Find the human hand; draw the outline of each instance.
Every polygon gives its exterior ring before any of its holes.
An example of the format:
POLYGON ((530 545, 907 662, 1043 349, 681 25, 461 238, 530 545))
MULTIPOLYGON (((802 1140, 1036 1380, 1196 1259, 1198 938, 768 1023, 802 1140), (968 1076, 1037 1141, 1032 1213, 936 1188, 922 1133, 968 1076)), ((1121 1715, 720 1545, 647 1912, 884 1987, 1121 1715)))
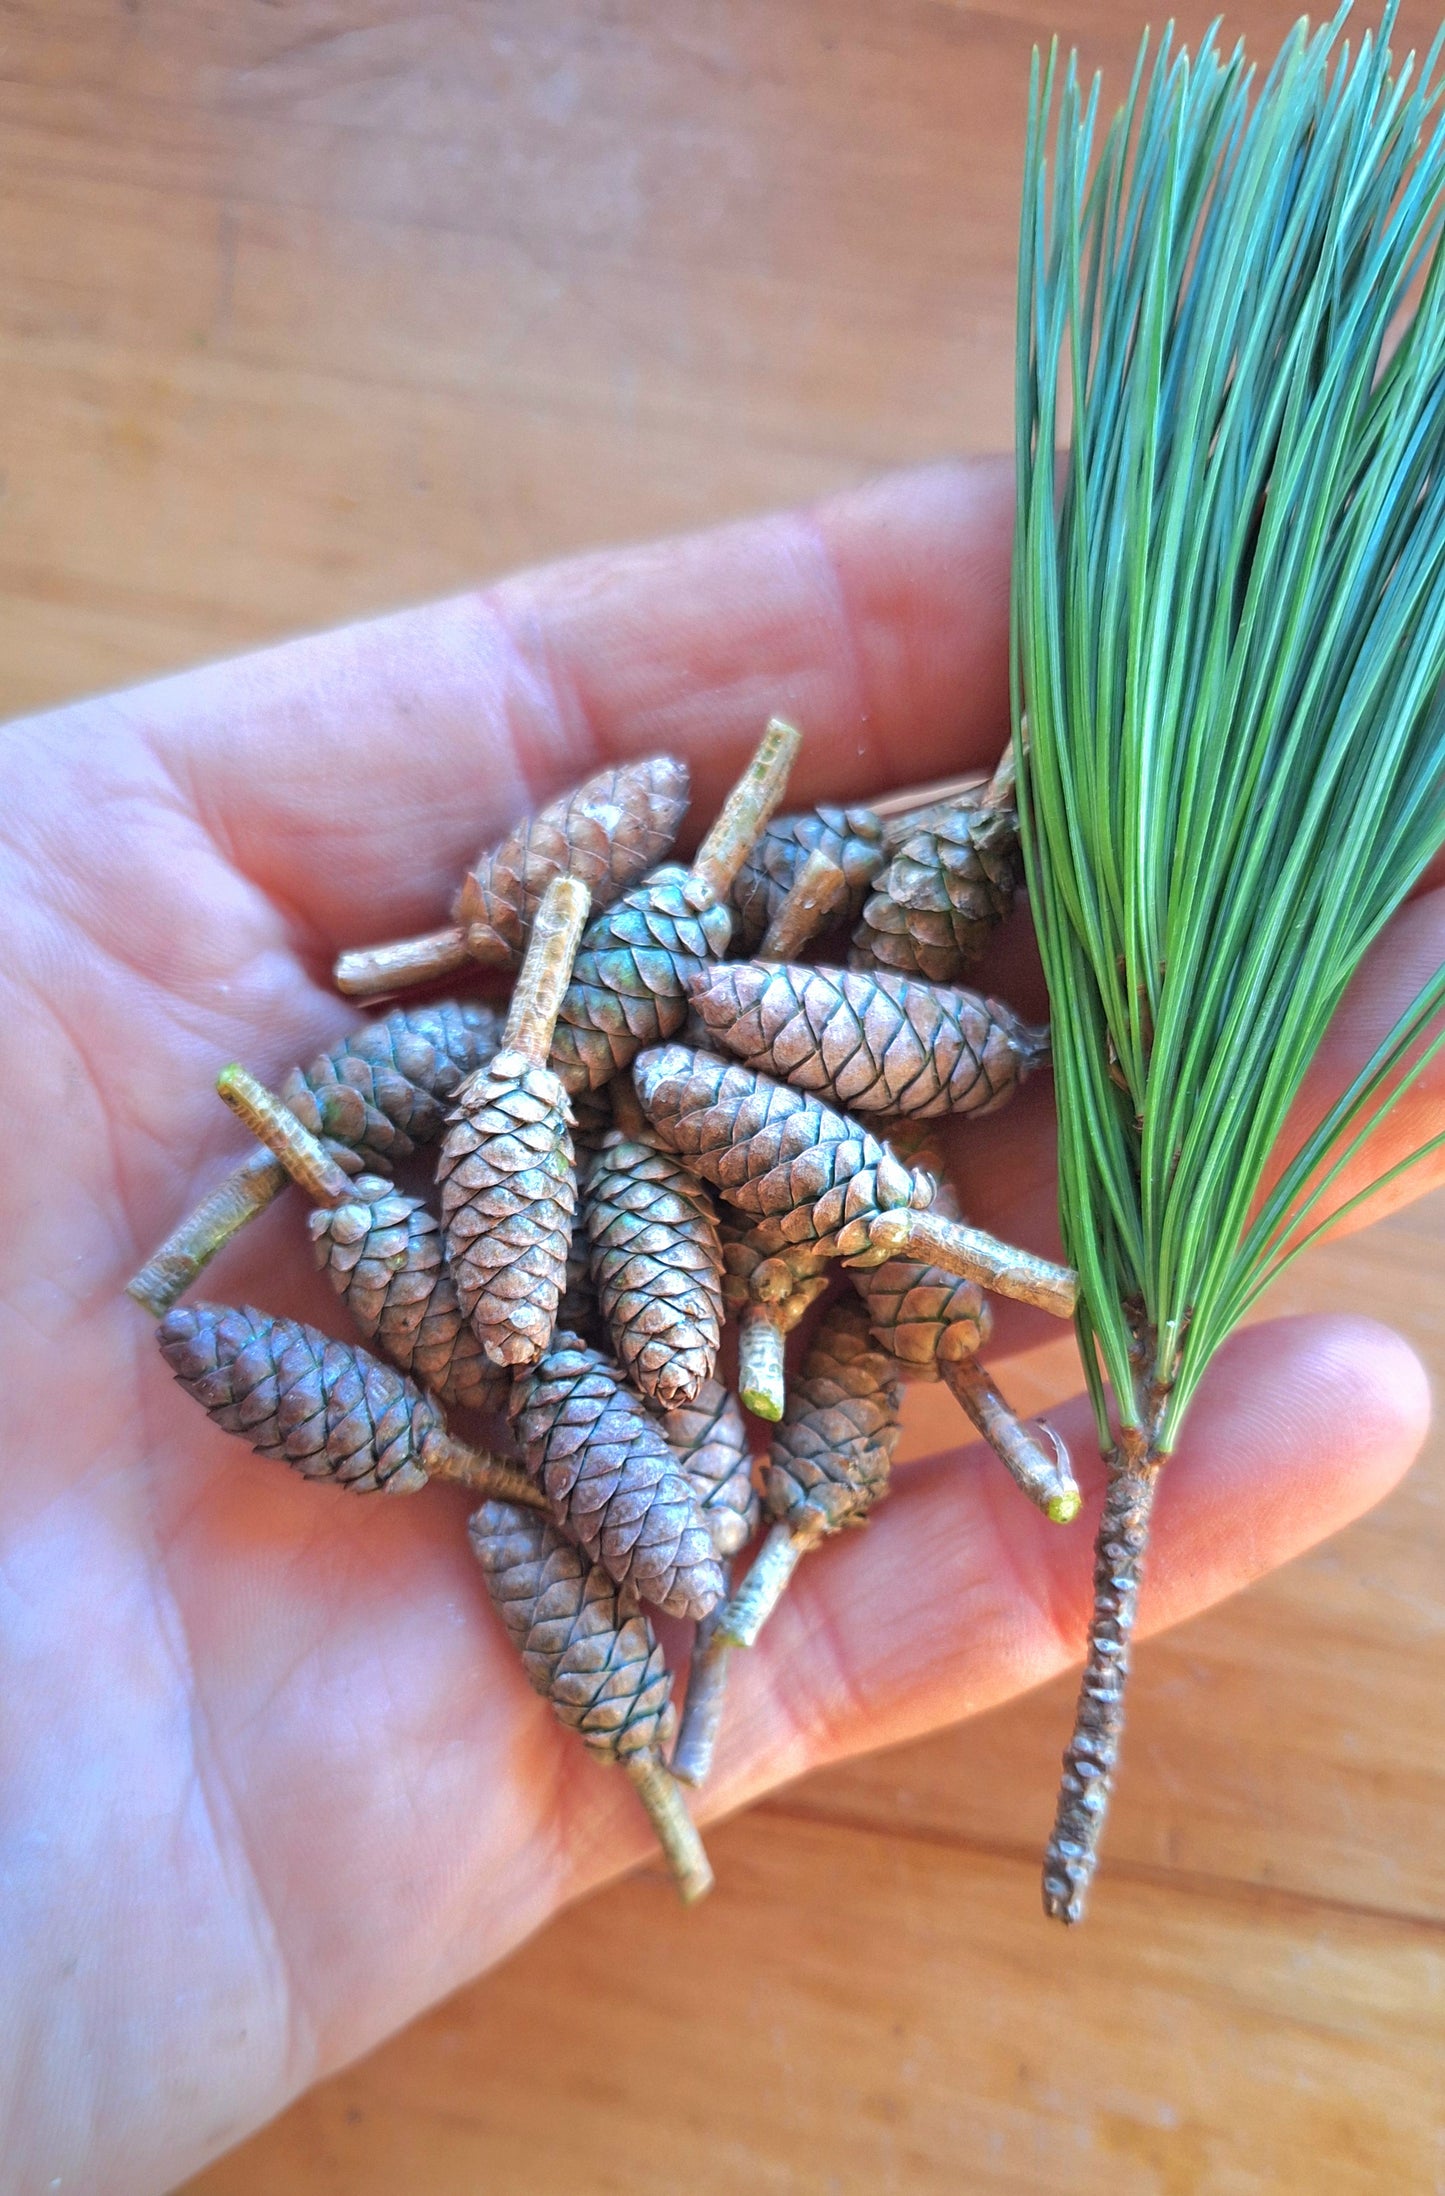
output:
MULTIPOLYGON (((888 480, 808 513, 557 568, 463 599, 58 712, 9 732, 0 843, 7 939, 1 1085, 10 1139, 0 1256, 0 1375, 8 1419, 0 1518, 7 2169, 14 2189, 160 2190, 506 1951, 559 1907, 649 1852, 649 1830, 627 1781, 601 1771, 531 1692, 485 1600, 454 1491, 372 1505, 251 1458, 173 1386, 123 1279, 238 1152, 235 1127, 211 1093, 217 1066, 238 1057, 272 1081, 357 1019, 326 983, 337 947, 433 925, 468 857, 520 810, 610 759, 670 749, 694 767, 694 813, 705 822, 773 709, 797 718, 808 735, 791 797, 848 799, 994 760, 1005 730, 1009 468, 950 466, 888 480)), ((906 1468, 873 1524, 810 1557, 757 1650, 737 1658, 706 1819, 819 1762, 909 1737, 1038 1684, 1082 1650, 1100 1481, 1086 1409, 1076 1399, 1050 1415, 1072 1444, 1090 1514, 1070 1531, 1046 1524, 977 1446, 906 1468)), ((1367 1320, 1312 1318, 1248 1330, 1217 1361, 1161 1492, 1143 1628, 1174 1623, 1340 1527, 1388 1489, 1420 1443, 1428 1405, 1421 1370, 1402 1342, 1367 1320)), ((956 1143, 969 1217, 1032 1248, 1055 1253, 1048 1080, 956 1143)), ((1375 955, 1319 1068, 1318 1088, 1344 1080, 1445 951, 1445 893, 1421 891, 1375 955)), ((202 1293, 338 1324, 339 1308, 312 1271, 292 1197, 218 1260, 202 1293)), ((1439 1078, 1391 1120, 1392 1148, 1420 1141, 1445 1109, 1439 1078)), ((992 1366, 1044 1333, 1041 1317, 1000 1305, 992 1366)), ((1006 994, 1037 981, 1015 940, 1006 994)))

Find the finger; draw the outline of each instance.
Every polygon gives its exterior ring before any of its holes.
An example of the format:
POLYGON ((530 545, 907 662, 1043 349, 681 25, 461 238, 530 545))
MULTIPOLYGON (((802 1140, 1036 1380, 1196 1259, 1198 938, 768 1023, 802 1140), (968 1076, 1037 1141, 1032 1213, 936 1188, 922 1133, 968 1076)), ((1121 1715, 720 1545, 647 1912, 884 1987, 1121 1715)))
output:
MULTIPOLYGON (((1281 1146, 1281 1157, 1287 1159, 1389 1036, 1429 980, 1445 963, 1445 889, 1437 889, 1409 902, 1373 948, 1350 987, 1310 1069, 1281 1146)), ((1311 1224, 1333 1212, 1445 1127, 1445 1057, 1440 1057, 1407 1090, 1310 1216, 1311 1224)), ((1342 1233, 1368 1225, 1445 1181, 1444 1149, 1431 1155, 1342 1219, 1342 1233)))
MULTIPOLYGON (((1007 734, 1007 602, 1014 479, 1004 460, 901 473, 819 505, 657 545, 593 555, 504 581, 484 592, 278 648, 142 688, 109 705, 148 742, 243 873, 311 925, 328 948, 438 918, 467 860, 529 806, 606 762, 669 749, 692 765, 696 816, 706 822, 773 710, 796 716, 807 738, 793 784, 800 798, 851 799, 904 778, 921 780, 993 759, 1007 734)), ((47 721, 63 737, 83 711, 47 721)))
MULTIPOLYGON (((1070 1529, 1051 1526, 1028 1505, 987 1453, 979 1447, 903 1470, 895 1494, 862 1534, 842 1537, 806 1559, 756 1650, 736 1656, 709 1811, 722 1812, 805 1769, 973 1715, 1040 1683, 1080 1658, 1091 1604, 1092 1540, 1103 1491, 1091 1419, 1082 1401, 1055 1416, 1073 1451, 1086 1496, 1086 1516, 1070 1529)), ((1223 1350, 1195 1401, 1179 1452, 1165 1468, 1141 1608, 1143 1634, 1179 1622, 1325 1538, 1381 1499, 1417 1454, 1430 1416, 1426 1375, 1404 1341, 1371 1321, 1334 1317, 1287 1320, 1243 1331, 1223 1350)))

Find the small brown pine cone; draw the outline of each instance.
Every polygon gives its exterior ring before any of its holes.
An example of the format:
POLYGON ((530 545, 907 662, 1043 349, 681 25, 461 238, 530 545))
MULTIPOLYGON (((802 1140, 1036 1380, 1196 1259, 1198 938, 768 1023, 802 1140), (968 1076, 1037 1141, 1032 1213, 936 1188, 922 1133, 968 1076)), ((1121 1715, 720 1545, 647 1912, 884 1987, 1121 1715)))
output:
POLYGON ((931 819, 907 837, 869 895, 854 934, 851 963, 856 968, 886 968, 939 983, 952 982, 980 956, 992 932, 1008 916, 1023 878, 1016 808, 960 803, 952 812, 931 819))
POLYGON ((158 1343, 176 1379, 224 1430, 239 1435, 262 1455, 282 1457, 307 1478, 333 1480, 355 1491, 412 1492, 424 1485, 428 1476, 423 1459, 428 1440, 445 1432, 436 1406, 411 1381, 361 1348, 336 1342, 307 1325, 254 1310, 194 1302, 173 1306, 157 1328, 158 1343))
MULTIPOLYGON (((977 1353, 989 1337, 992 1321, 987 1299, 978 1285, 941 1268, 905 1258, 890 1258, 877 1267, 852 1271, 852 1282, 868 1310, 874 1339, 895 1359, 906 1381, 935 1382, 942 1377, 941 1366, 977 1353)), ((932 1210, 948 1220, 961 1217, 953 1184, 941 1175, 941 1155, 929 1140, 932 1131, 914 1124, 902 1124, 889 1135, 890 1147, 908 1163, 925 1165, 939 1180, 932 1210)))
POLYGON ((681 1161, 649 1138, 613 1129, 589 1169, 583 1199, 593 1284, 615 1357, 640 1395, 667 1410, 692 1401, 712 1374, 720 1340, 722 1255, 715 1215, 707 1192, 681 1161))
POLYGON ((938 987, 878 971, 863 972, 751 961, 700 968, 689 979, 689 994, 712 1045, 841 1107, 858 1112, 921 1117, 945 1114, 985 1115, 1003 1105, 1048 1052, 1048 1032, 1026 1024, 1002 1003, 968 991, 938 987))
POLYGON ((692 872, 672 864, 657 871, 592 920, 585 930, 553 1038, 551 1063, 569 1091, 600 1087, 630 1064, 639 1050, 679 1032, 687 1016, 686 977, 698 966, 727 952, 732 922, 730 910, 721 901, 699 914, 683 896, 692 872))
POLYGON ((825 1255, 868 1256, 868 1224, 886 1209, 928 1207, 935 1188, 929 1176, 905 1168, 869 1131, 812 1097, 750 1070, 674 1045, 646 1052, 636 1062, 635 1083, 643 1106, 660 1139, 753 1221, 757 1245, 769 1253, 803 1245, 825 1255))
POLYGON ((760 1498, 753 1485, 747 1432, 736 1397, 717 1379, 708 1379, 692 1403, 656 1413, 658 1425, 682 1467, 710 1530, 715 1552, 723 1562, 738 1553, 754 1535, 760 1512, 760 1498))
POLYGON ((830 920, 851 925, 857 921, 872 883, 886 863, 883 822, 867 807, 845 809, 822 806, 776 817, 766 827, 744 863, 733 886, 731 899, 736 919, 732 948, 742 954, 755 952, 810 854, 821 851, 836 862, 848 884, 847 896, 830 920))
POLYGON ((489 1595, 519 1653, 531 1686, 550 1702, 561 1723, 577 1731, 590 1750, 606 1762, 618 1762, 640 1753, 664 1754, 672 1741, 674 1722, 667 1665, 647 1617, 638 1611, 623 1612, 618 1589, 611 1578, 537 1513, 492 1500, 475 1511, 469 1523, 470 1542, 486 1577, 489 1595))
POLYGON ((656 1424, 607 1359, 572 1335, 561 1332, 539 1366, 515 1381, 511 1409, 516 1435, 528 1468, 551 1500, 555 1518, 615 1580, 668 1614, 700 1617, 722 1596, 723 1580, 698 1503, 656 1424))
POLYGON ((503 1409, 509 1392, 507 1375, 489 1361, 462 1313, 445 1260, 439 1223, 420 1198, 402 1194, 385 1178, 361 1175, 342 1204, 313 1210, 308 1221, 317 1263, 343 1300, 366 1340, 377 1342, 387 1358, 445 1403, 469 1409, 503 1409))
POLYGON ((495 1012, 482 1004, 444 1002, 396 1009, 359 1029, 303 1067, 292 1069, 279 1093, 288 1108, 348 1172, 390 1172, 395 1163, 442 1134, 449 1104, 467 1077, 496 1050, 501 1025, 495 1012))
POLYGON ((832 1302, 819 1321, 800 1376, 790 1384, 784 1416, 775 1432, 764 1474, 764 1500, 770 1515, 795 1529, 832 1531, 861 1522, 886 1491, 891 1462, 900 1432, 901 1390, 897 1367, 870 1336, 867 1309, 850 1295, 832 1302))
MULTIPOLYGON (((739 1319, 751 1308, 764 1305, 788 1307, 801 1297, 804 1310, 817 1296, 816 1283, 828 1273, 829 1259, 809 1248, 795 1247, 778 1252, 766 1252, 758 1242, 753 1223, 733 1207, 723 1206, 718 1218, 724 1265, 722 1286, 725 1309, 732 1316, 739 1319)), ((784 1318, 788 1329, 797 1321, 784 1318)))
POLYGON ((855 1272, 852 1278, 867 1309, 874 1337, 896 1362, 908 1380, 938 1381, 941 1363, 978 1353, 991 1331, 991 1313, 979 1286, 935 1267, 904 1259, 890 1259, 878 1267, 855 1272))
POLYGON ((494 1365, 516 1367, 536 1364, 548 1346, 566 1279, 568 1248, 577 1205, 568 1102, 556 1076, 519 1053, 503 1052, 469 1080, 460 1094, 441 1148, 438 1175, 447 1258, 462 1309, 494 1365))
POLYGON ((548 884, 558 874, 574 875, 588 886, 594 910, 607 906, 617 895, 667 857, 688 802, 688 771, 682 763, 665 755, 602 771, 516 825, 498 847, 478 860, 456 896, 451 919, 467 928, 469 949, 492 966, 520 965, 532 921, 548 884))

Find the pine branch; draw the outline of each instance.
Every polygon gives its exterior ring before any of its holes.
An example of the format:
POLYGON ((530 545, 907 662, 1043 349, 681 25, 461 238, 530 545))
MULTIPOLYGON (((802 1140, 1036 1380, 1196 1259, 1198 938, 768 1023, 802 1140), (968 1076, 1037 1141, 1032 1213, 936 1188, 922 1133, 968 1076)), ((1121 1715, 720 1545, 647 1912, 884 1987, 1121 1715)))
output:
MULTIPOLYGON (((1391 64, 1389 5, 1378 36, 1345 41, 1346 8, 1315 34, 1301 22, 1260 84, 1241 50, 1144 40, 1128 98, 1096 149, 1100 85, 1082 91, 1074 62, 1034 64, 1022 229, 1017 369, 1019 518, 1014 571, 1014 703, 1025 867, 1051 996, 1064 1243, 1081 1281, 1078 1326, 1104 1451, 1150 1475, 1167 1456, 1210 1357, 1267 1283, 1328 1223, 1330 1193, 1440 1047, 1445 980, 1430 984, 1354 1084, 1265 1188, 1308 1070, 1349 981, 1445 835, 1445 145, 1438 39, 1421 67, 1391 64)), ((1090 1782, 1084 1851, 1075 1792, 1066 1867, 1055 1846, 1048 1903, 1071 1920, 1081 1912, 1110 1778, 1090 1782)), ((1132 1594, 1143 1552, 1143 1523, 1131 1542, 1132 1594)))

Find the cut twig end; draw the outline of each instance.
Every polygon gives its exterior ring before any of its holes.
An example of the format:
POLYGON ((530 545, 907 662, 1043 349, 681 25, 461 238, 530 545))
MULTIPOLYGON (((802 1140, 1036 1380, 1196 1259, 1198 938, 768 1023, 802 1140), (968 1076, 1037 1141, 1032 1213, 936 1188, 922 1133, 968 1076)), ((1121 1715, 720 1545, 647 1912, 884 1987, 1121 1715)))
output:
POLYGON ((255 1151, 226 1177, 179 1225, 125 1286, 125 1293, 151 1316, 160 1320, 198 1276, 208 1263, 233 1236, 280 1195, 289 1181, 285 1169, 268 1151, 255 1151))
POLYGON ((232 1062, 222 1069, 216 1080, 217 1094, 262 1146, 278 1160, 289 1176, 319 1205, 334 1205, 346 1197, 352 1180, 284 1102, 240 1064, 232 1062))
POLYGON ((1064 1318, 1072 1317, 1076 1305, 1078 1282, 1077 1272, 1014 1247, 983 1231, 947 1219, 936 1211, 901 1208, 882 1213, 867 1224, 868 1242, 873 1253, 888 1258, 906 1255, 976 1282, 980 1286, 1064 1318))
POLYGON ((376 947, 342 953, 333 966, 333 980, 338 990, 348 996, 370 998, 413 987, 465 967, 477 956, 469 944, 467 932, 460 926, 452 925, 421 936, 384 943, 376 947))
POLYGON ((776 716, 770 720, 750 764, 728 796, 719 815, 698 850, 682 889, 685 902, 697 912, 704 912, 726 897, 754 843, 780 802, 802 741, 800 730, 776 716))
POLYGON ((848 879, 842 867, 825 849, 815 848, 807 857, 771 921, 757 950, 757 959, 789 962, 828 925, 829 920, 847 897, 848 879))
POLYGON ((684 1905, 694 1905, 713 1888, 714 1875, 704 1847, 674 1777, 649 1753, 640 1753, 627 1758, 625 1768, 649 1816, 684 1905))
POLYGON ((590 907, 590 890, 580 879, 563 875, 551 879, 538 909, 501 1038, 501 1051, 516 1051, 538 1065, 546 1062, 562 1000, 566 991, 590 907))
POLYGON ((771 1307, 752 1306, 745 1312, 740 1326, 738 1388, 741 1401, 747 1409, 767 1422, 776 1423, 782 1418, 785 1400, 785 1359, 783 1326, 771 1307))

